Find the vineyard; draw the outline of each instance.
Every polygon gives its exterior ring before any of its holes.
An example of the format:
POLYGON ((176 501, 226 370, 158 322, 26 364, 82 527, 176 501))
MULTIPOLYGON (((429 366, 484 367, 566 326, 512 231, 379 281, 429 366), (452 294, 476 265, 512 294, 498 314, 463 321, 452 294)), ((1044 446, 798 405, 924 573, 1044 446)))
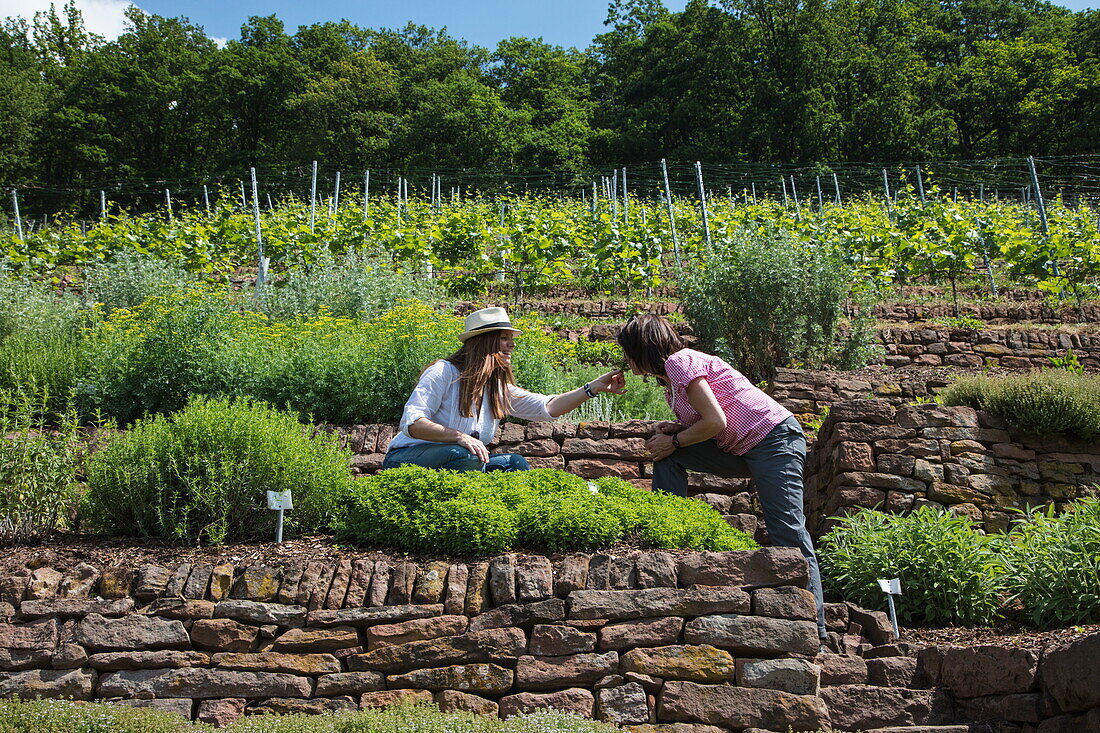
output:
POLYGON ((130 250, 176 263, 195 273, 218 274, 257 267, 261 251, 274 273, 352 252, 389 258, 395 270, 439 278, 452 294, 474 297, 503 286, 516 295, 563 285, 636 297, 675 280, 677 274, 737 237, 769 230, 784 232, 800 246, 830 248, 852 265, 861 288, 930 280, 955 285, 960 278, 978 279, 992 293, 1008 282, 1035 285, 1048 294, 1084 299, 1100 270, 1100 217, 1092 207, 1066 204, 1059 198, 1047 203, 963 198, 921 180, 919 188, 907 182, 889 198, 867 194, 838 203, 820 196, 810 199, 757 197, 747 191, 701 200, 675 196, 670 200, 629 195, 570 197, 547 193, 462 198, 363 197, 363 190, 346 189, 338 200, 316 201, 288 196, 262 208, 231 191, 214 192, 213 203, 145 214, 114 213, 91 225, 83 221, 10 232, 2 254, 16 271, 62 278, 68 268, 89 266, 130 250))

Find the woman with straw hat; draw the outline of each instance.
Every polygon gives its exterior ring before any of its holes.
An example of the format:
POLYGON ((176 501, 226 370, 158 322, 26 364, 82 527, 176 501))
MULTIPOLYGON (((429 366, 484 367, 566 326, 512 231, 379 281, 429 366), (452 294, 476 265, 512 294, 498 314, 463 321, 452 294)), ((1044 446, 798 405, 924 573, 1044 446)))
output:
POLYGON ((578 389, 552 396, 536 394, 516 387, 511 364, 511 356, 519 330, 513 327, 505 308, 491 307, 475 311, 466 318, 461 348, 449 357, 436 361, 425 369, 404 408, 398 434, 391 442, 382 468, 409 464, 460 471, 525 470, 529 468, 527 461, 517 454, 490 455, 485 444, 493 442, 500 419, 507 416, 536 421, 552 420, 574 409, 587 400, 603 392, 621 394, 626 390, 622 371, 609 372, 578 389))

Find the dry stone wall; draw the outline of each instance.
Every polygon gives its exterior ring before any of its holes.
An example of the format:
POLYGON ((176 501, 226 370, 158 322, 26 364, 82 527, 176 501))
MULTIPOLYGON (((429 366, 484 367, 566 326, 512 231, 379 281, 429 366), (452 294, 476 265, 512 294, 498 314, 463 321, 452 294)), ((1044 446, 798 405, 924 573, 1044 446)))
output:
POLYGON ((806 512, 811 531, 822 533, 831 527, 835 517, 863 507, 902 512, 931 503, 967 515, 989 530, 1006 529, 1012 515, 1006 510, 1053 503, 1057 505, 1095 494, 1100 480, 1100 452, 1095 445, 1059 438, 1010 434, 1000 418, 965 407, 947 407, 930 404, 897 407, 884 400, 857 400, 834 405, 819 434, 806 471, 806 512))
POLYGON ((244 713, 307 712, 375 707, 404 699, 434 701, 442 707, 506 716, 549 707, 627 725, 690 723, 731 729, 812 730, 829 724, 829 713, 819 689, 818 644, 812 595, 806 589, 806 564, 797 550, 777 549, 730 553, 642 552, 555 557, 504 555, 478 562, 346 559, 333 565, 317 562, 280 567, 185 564, 174 566, 41 568, 0 579, 0 696, 61 697, 155 707, 222 724, 244 713))

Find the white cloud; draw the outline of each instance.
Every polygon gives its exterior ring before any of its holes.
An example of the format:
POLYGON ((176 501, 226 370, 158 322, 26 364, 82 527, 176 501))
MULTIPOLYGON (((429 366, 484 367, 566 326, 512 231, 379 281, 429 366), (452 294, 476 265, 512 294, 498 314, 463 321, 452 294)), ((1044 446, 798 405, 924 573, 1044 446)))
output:
MULTIPOLYGON (((125 22, 124 12, 132 3, 125 0, 76 0, 75 4, 82 14, 87 31, 103 36, 109 40, 117 38, 125 29, 125 22)), ((60 15, 66 0, 0 0, 0 17, 23 16, 29 23, 37 11, 47 11, 52 3, 60 15)))

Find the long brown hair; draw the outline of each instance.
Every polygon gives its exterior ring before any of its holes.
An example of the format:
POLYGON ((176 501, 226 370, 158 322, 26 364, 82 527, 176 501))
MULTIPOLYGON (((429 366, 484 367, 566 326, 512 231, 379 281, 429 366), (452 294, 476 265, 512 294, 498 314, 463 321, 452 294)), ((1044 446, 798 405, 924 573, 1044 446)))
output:
POLYGON ((670 355, 684 348, 683 343, 673 326, 664 317, 648 314, 633 316, 619 332, 617 340, 625 355, 640 372, 666 379, 665 362, 670 355))
POLYGON ((488 389, 493 417, 499 420, 507 414, 508 400, 507 385, 515 384, 514 375, 511 365, 501 352, 501 330, 496 330, 469 338, 460 349, 445 359, 459 370, 459 412, 466 417, 472 417, 488 389))

